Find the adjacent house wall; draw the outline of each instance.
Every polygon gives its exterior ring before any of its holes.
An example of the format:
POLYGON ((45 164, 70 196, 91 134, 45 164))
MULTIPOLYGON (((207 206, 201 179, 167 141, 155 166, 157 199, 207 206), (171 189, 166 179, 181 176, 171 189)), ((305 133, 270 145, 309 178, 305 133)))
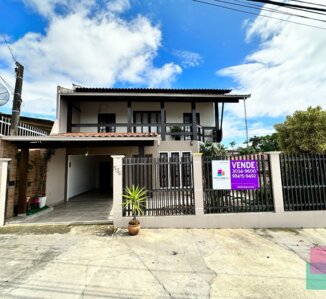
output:
POLYGON ((68 157, 68 164, 67 193, 67 197, 68 199, 75 196, 88 191, 96 188, 96 156, 74 155, 68 157))
POLYGON ((47 180, 46 185, 47 205, 53 205, 65 201, 65 194, 66 172, 66 149, 56 149, 55 154, 50 158, 52 159, 48 162, 47 169, 47 180))

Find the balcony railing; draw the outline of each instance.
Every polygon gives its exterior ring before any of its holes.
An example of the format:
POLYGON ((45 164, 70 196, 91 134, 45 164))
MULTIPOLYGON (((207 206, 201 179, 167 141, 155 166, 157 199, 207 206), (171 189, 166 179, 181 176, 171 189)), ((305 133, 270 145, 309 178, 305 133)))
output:
MULTIPOLYGON (((33 126, 26 124, 20 122, 18 128, 18 136, 44 136, 49 134, 47 132, 33 126)), ((10 135, 11 120, 9 117, 1 116, 0 119, 0 135, 10 135)))
POLYGON ((159 123, 83 123, 81 124, 72 124, 71 126, 72 132, 89 132, 89 128, 94 131, 103 132, 131 132, 146 133, 153 132, 161 135, 161 140, 167 140, 166 137, 171 136, 167 139, 182 140, 195 140, 204 142, 206 141, 217 142, 219 138, 219 134, 218 134, 215 126, 209 126, 195 125, 195 133, 193 130, 193 125, 190 123, 167 123, 163 124, 159 123), (84 130, 87 128, 88 130, 84 130))

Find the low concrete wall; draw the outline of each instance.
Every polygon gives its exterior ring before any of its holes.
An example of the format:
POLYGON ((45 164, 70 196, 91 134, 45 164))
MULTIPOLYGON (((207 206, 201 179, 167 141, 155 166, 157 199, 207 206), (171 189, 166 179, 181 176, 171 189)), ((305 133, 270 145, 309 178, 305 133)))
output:
MULTIPOLYGON (((303 227, 308 228, 322 228, 326 227, 326 211, 302 211, 300 212, 285 212, 281 214, 273 212, 265 213, 245 213, 211 214, 188 216, 157 216, 137 217, 144 228, 299 228, 303 227)), ((114 224, 119 227, 127 227, 131 217, 117 217, 114 213, 114 224)))
MULTIPOLYGON (((304 227, 309 228, 326 227, 326 211, 308 211, 284 212, 282 187, 280 166, 279 159, 279 153, 270 152, 271 162, 271 175, 273 184, 273 188, 275 212, 239 213, 217 214, 204 214, 203 209, 202 165, 200 154, 193 154, 194 174, 195 215, 181 216, 155 216, 137 217, 140 221, 142 227, 151 228, 283 228, 297 228, 304 227)), ((130 217, 122 217, 122 172, 122 156, 113 156, 114 166, 114 179, 113 216, 114 224, 119 227, 127 227, 130 217)))

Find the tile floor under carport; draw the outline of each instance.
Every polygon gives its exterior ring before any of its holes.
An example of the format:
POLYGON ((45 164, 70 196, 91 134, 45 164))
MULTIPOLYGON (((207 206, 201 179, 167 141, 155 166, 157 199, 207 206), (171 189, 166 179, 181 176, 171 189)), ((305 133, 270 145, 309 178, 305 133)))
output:
POLYGON ((105 193, 101 193, 97 190, 93 190, 70 199, 68 202, 56 205, 51 212, 38 216, 27 217, 24 219, 19 219, 19 217, 15 217, 7 222, 8 224, 13 223, 33 223, 38 224, 47 223, 51 224, 56 223, 112 223, 113 219, 112 214, 112 207, 113 203, 111 194, 105 193))

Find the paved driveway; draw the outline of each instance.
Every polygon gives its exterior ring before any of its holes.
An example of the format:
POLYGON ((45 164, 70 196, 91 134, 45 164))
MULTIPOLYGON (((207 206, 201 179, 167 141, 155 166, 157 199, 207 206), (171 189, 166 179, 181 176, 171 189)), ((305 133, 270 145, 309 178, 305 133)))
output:
POLYGON ((112 235, 112 230, 106 226, 34 226, 12 227, 0 228, 0 298, 210 298, 326 298, 326 291, 310 291, 305 289, 305 265, 308 260, 310 246, 326 245, 326 229, 283 230, 173 229, 143 229, 138 237, 130 237, 121 230, 112 235))

